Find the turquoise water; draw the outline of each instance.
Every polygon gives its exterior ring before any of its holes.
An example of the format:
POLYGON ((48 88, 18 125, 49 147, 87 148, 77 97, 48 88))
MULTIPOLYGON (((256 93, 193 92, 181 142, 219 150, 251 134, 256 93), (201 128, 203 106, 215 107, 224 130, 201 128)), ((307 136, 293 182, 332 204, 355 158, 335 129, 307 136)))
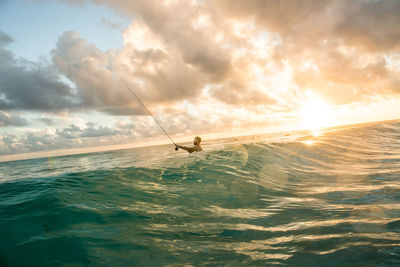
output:
POLYGON ((306 132, 299 132, 288 135, 270 135, 235 138, 210 142, 204 141, 204 152, 190 155, 182 151, 175 152, 171 145, 0 163, 0 266, 7 266, 214 266, 261 266, 273 264, 288 266, 400 266, 400 122, 396 121, 334 129, 314 135, 306 132))

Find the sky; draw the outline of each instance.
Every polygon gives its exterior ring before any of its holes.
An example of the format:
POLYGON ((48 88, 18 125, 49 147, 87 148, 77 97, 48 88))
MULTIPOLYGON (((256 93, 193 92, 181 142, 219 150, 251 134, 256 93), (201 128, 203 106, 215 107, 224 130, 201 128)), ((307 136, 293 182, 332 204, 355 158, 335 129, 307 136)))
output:
POLYGON ((0 0, 0 157, 7 159, 21 154, 79 150, 100 147, 115 147, 168 142, 167 138, 125 86, 122 80, 138 95, 174 139, 187 141, 197 135, 209 137, 296 130, 303 129, 315 130, 330 126, 400 118, 400 0, 300 0, 113 0, 0 0))

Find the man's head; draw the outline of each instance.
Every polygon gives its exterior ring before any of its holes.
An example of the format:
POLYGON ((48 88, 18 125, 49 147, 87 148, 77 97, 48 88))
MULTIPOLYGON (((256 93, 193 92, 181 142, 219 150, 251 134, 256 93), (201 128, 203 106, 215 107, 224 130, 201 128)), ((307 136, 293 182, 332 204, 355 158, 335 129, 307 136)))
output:
POLYGON ((193 143, 195 144, 193 145, 199 145, 201 141, 201 138, 198 136, 197 135, 194 139, 193 143))

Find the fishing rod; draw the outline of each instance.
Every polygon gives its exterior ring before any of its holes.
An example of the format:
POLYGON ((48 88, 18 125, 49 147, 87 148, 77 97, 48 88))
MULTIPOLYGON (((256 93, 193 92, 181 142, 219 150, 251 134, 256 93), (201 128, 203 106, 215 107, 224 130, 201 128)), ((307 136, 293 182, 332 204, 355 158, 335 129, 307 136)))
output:
POLYGON ((175 146, 175 150, 178 150, 178 146, 176 144, 170 136, 166 131, 155 117, 141 100, 127 84, 123 79, 120 79, 121 81, 131 93, 137 100, 137 101, 141 103, 141 104, 158 125, 168 137, 175 146))

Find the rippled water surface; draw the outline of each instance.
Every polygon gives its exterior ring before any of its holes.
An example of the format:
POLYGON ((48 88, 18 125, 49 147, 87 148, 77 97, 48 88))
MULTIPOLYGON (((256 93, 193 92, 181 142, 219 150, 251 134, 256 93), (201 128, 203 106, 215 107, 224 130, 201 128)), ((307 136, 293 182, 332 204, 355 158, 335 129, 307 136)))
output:
POLYGON ((62 265, 119 266, 250 266, 275 264, 289 266, 400 266, 400 121, 394 121, 334 129, 317 133, 298 132, 287 135, 271 135, 236 138, 209 142, 204 141, 204 152, 190 155, 182 151, 176 153, 171 146, 164 146, 0 163, 0 266, 57 266, 62 265))

